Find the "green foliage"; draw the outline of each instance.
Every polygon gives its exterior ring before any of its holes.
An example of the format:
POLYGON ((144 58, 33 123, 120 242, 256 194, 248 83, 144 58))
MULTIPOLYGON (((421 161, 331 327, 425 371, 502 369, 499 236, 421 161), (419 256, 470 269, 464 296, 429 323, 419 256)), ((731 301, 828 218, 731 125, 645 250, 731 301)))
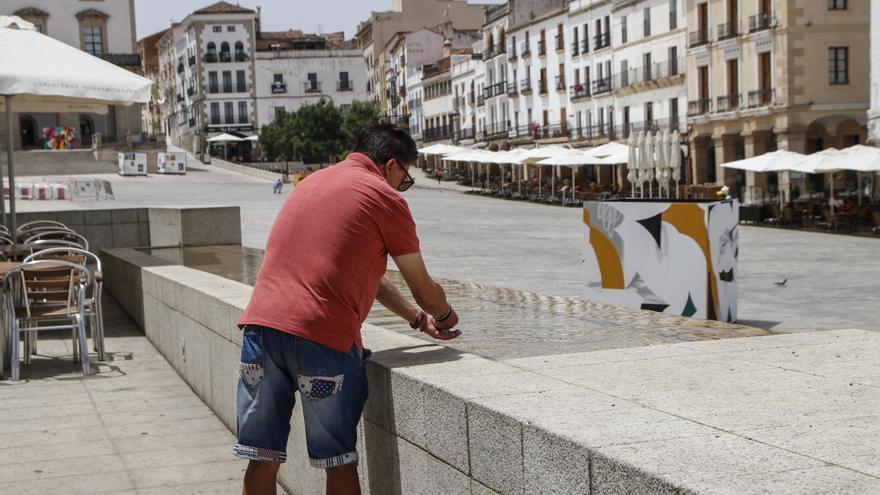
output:
POLYGON ((336 161, 353 148, 356 136, 363 129, 378 122, 378 106, 372 102, 354 102, 350 108, 343 112, 330 101, 322 98, 317 103, 304 105, 295 112, 282 114, 273 122, 262 128, 259 137, 260 144, 266 156, 275 161, 291 161, 299 159, 307 163, 323 163, 336 161))

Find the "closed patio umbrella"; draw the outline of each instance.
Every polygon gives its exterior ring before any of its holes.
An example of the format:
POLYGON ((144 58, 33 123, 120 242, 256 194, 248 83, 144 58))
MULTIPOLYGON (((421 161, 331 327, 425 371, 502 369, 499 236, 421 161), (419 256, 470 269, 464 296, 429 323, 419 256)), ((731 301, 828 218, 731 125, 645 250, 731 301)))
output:
MULTIPOLYGON (((151 95, 151 81, 55 39, 39 33, 32 24, 14 16, 0 16, 0 91, 5 109, 7 133, 8 172, 11 195, 9 200, 10 228, 12 232, 16 231, 13 138, 13 124, 12 113, 17 111, 62 112, 69 110, 72 104, 95 108, 109 104, 124 105, 149 102, 151 95)), ((0 201, 0 214, 3 214, 3 201, 0 201)))
POLYGON ((670 165, 672 173, 672 178, 674 182, 676 190, 676 198, 678 198, 680 194, 678 184, 681 178, 681 151, 679 142, 680 138, 678 131, 674 130, 672 135, 670 145, 670 165))
POLYGON ((629 144, 627 152, 627 159, 626 164, 627 174, 626 178, 630 185, 632 198, 635 198, 635 186, 637 178, 638 166, 636 134, 634 133, 630 133, 629 140, 629 144))

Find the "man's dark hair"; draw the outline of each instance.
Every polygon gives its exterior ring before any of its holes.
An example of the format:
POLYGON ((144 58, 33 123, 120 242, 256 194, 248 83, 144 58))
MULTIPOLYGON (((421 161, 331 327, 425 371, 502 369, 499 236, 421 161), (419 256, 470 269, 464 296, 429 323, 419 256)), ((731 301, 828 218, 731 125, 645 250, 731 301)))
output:
POLYGON ((413 164, 417 160, 418 152, 415 142, 408 133, 389 124, 377 124, 364 129, 358 136, 355 144, 354 151, 366 155, 380 168, 393 158, 403 165, 413 164))

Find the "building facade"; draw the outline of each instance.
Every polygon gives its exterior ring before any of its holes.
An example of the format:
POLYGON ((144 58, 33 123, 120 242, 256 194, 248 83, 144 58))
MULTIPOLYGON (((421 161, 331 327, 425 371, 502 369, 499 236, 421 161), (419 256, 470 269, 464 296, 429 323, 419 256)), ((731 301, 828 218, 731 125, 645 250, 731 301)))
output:
MULTIPOLYGON (((165 90, 173 94, 167 95, 164 115, 172 144, 197 154, 207 151, 209 137, 224 132, 238 132, 245 136, 254 134, 256 92, 254 86, 257 19, 256 11, 225 2, 220 2, 195 11, 169 30, 158 42, 160 69, 166 75, 165 90)), ((250 142, 235 146, 236 155, 249 155, 250 142)))
POLYGON ((354 48, 336 47, 327 40, 319 37, 306 44, 294 42, 292 46, 272 48, 256 51, 256 130, 270 123, 282 112, 293 112, 304 104, 315 103, 322 98, 345 110, 354 101, 367 101, 366 68, 360 51, 354 48))
MULTIPOLYGON (((134 0, 96 1, 42 0, 3 0, 0 4, 0 15, 15 15, 33 23, 40 32, 58 40, 137 73, 141 73, 141 62, 136 45, 134 0)), ((109 106, 106 114, 78 113, 19 113, 14 124, 15 149, 39 148, 44 130, 65 127, 74 129, 77 147, 90 147, 99 133, 103 142, 124 142, 134 134, 138 140, 141 132, 141 108, 137 105, 127 107, 109 106)), ((0 127, 5 133, 5 122, 1 122, 0 127)))
POLYGON ((484 102, 482 108, 485 115, 480 124, 481 133, 476 137, 481 143, 485 143, 488 148, 496 150, 506 146, 510 124, 508 94, 508 88, 511 81, 508 80, 507 57, 508 4, 497 5, 486 10, 486 22, 482 28, 482 43, 474 52, 482 54, 482 65, 485 81, 481 92, 484 102))
MULTIPOLYGON (((811 153, 830 147, 841 148, 864 142, 867 138, 866 115, 869 103, 869 2, 834 0, 817 2, 710 0, 687 0, 688 30, 687 73, 691 179, 692 184, 728 184, 746 202, 756 201, 779 190, 788 202, 792 179, 800 180, 788 173, 781 174, 781 183, 774 182, 777 175, 739 172, 721 167, 723 163, 779 149, 811 153)), ((815 175, 815 183, 797 185, 794 192, 803 194, 824 188, 821 175, 815 175)))
POLYGON ((387 56, 386 46, 391 38, 398 33, 413 32, 420 29, 429 28, 448 23, 455 29, 478 32, 483 23, 485 6, 469 4, 466 0, 392 0, 391 11, 371 13, 369 18, 359 25, 356 36, 359 49, 362 51, 368 74, 368 89, 371 98, 379 104, 380 109, 386 109, 388 96, 386 75, 388 70, 386 65, 391 59, 387 56))
POLYGON ((868 120, 869 142, 876 146, 880 143, 880 2, 871 2, 870 11, 870 108, 868 114, 868 120))

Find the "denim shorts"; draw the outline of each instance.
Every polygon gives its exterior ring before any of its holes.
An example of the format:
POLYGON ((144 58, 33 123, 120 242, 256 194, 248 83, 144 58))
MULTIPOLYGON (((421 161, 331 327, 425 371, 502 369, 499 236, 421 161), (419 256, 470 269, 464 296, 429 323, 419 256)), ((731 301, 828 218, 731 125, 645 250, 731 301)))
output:
POLYGON ((315 343, 294 335, 265 327, 248 325, 244 329, 239 381, 237 391, 237 443, 233 452, 239 458, 262 461, 285 462, 291 417, 295 402, 295 391, 300 391, 305 427, 307 449, 312 467, 326 469, 359 462, 356 448, 357 428, 368 394, 365 360, 369 358, 369 351, 354 347, 346 353, 315 343))

